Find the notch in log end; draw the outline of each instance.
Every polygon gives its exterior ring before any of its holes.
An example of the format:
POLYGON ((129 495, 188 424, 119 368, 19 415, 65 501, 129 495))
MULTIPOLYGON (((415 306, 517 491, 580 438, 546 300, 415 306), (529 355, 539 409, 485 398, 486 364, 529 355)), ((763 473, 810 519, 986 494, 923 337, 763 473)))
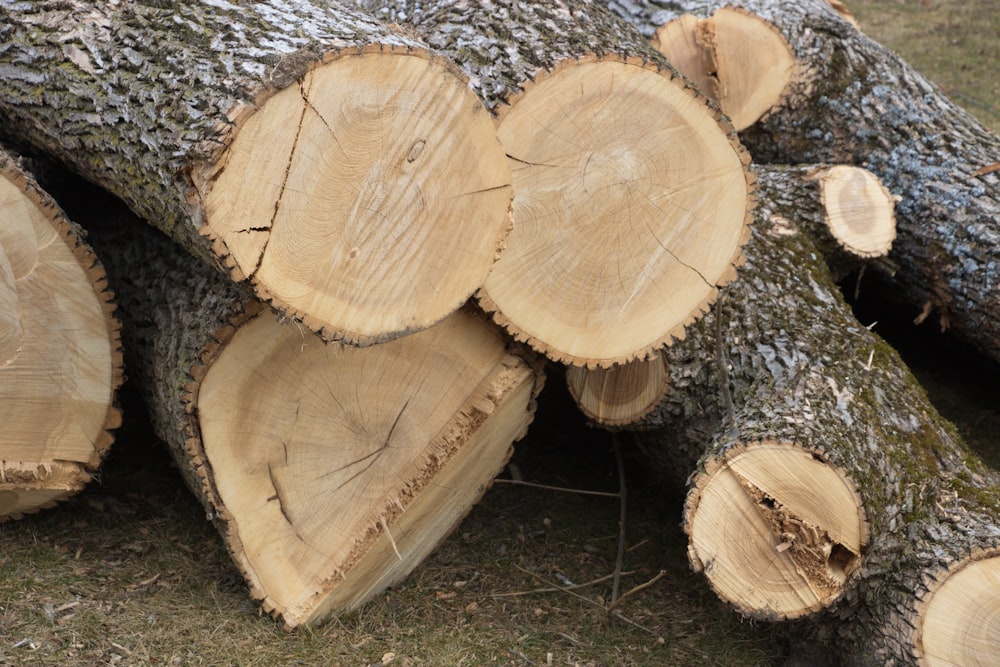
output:
POLYGON ((685 527, 690 539, 689 554, 694 568, 702 570, 717 594, 744 615, 759 619, 794 619, 816 611, 836 601, 859 567, 867 536, 866 521, 861 501, 854 484, 842 471, 802 447, 788 443, 762 442, 733 447, 721 460, 711 462, 706 471, 699 475, 689 496, 685 512, 685 527))

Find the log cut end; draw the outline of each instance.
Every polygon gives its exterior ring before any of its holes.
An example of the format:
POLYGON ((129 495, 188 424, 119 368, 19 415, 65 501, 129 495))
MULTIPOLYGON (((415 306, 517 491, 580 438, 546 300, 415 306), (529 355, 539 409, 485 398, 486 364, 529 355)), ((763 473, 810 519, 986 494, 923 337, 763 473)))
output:
POLYGON ((652 45, 659 51, 683 74, 694 82, 705 95, 716 102, 731 119, 737 131, 742 131, 759 120, 769 111, 783 102, 789 86, 796 74, 796 60, 788 43, 772 24, 741 9, 723 6, 707 19, 699 19, 691 15, 684 15, 661 26, 652 39, 652 45))
POLYGON ((689 555, 693 568, 703 572, 718 595, 741 613, 752 618, 772 620, 797 618, 825 607, 839 597, 858 566, 869 535, 861 501, 854 485, 843 473, 812 452, 791 444, 764 442, 733 448, 722 460, 712 460, 696 480, 685 507, 685 523, 689 538, 689 555))
POLYGON ((327 339, 362 345, 380 342, 432 326, 457 309, 480 287, 500 253, 511 224, 512 177, 489 114, 453 67, 419 52, 372 48, 332 56, 308 71, 300 81, 265 99, 253 113, 236 114, 238 131, 228 151, 194 177, 203 196, 205 233, 239 279, 250 278, 259 295, 285 315, 300 321, 327 339))
POLYGON ((289 628, 313 625, 358 606, 408 574, 449 534, 482 495, 508 459, 513 441, 523 436, 532 417, 541 375, 536 367, 511 354, 499 330, 487 321, 461 310, 432 328, 394 341, 363 348, 328 345, 295 326, 283 325, 267 311, 239 328, 211 360, 194 398, 203 448, 201 474, 207 476, 210 508, 221 520, 227 544, 257 598, 289 628))
POLYGON ((104 273, 90 249, 81 242, 78 232, 51 200, 12 160, 0 153, 0 302, 0 412, 3 416, 3 431, 0 435, 0 521, 48 507, 82 489, 112 443, 111 430, 120 426, 120 414, 114 402, 123 377, 119 330, 104 273))
POLYGON ((888 255, 896 235, 896 224, 894 212, 895 200, 876 175, 863 168, 847 165, 838 165, 819 170, 811 176, 819 182, 822 201, 827 218, 827 225, 831 235, 845 251, 855 256, 867 258, 880 257, 888 255))
POLYGON ((682 80, 647 64, 608 57, 567 61, 539 77, 503 113, 498 126, 501 143, 510 158, 514 185, 514 225, 506 249, 479 294, 480 304, 516 337, 558 362, 602 368, 644 357, 683 334, 683 327, 703 314, 717 295, 717 287, 732 278, 748 233, 748 212, 752 204, 748 159, 727 122, 682 80))
POLYGON ((1000 625, 1000 553, 994 551, 981 554, 952 566, 948 572, 938 578, 932 591, 924 597, 918 615, 915 646, 922 665, 930 667, 943 667, 949 665, 993 665, 1000 652, 1000 635, 997 630, 1000 625))
POLYGON ((656 353, 649 358, 620 364, 608 369, 588 369, 584 367, 569 367, 566 371, 568 390, 582 413, 595 424, 605 427, 623 427, 637 423, 659 405, 668 390, 668 376, 662 355, 656 353))

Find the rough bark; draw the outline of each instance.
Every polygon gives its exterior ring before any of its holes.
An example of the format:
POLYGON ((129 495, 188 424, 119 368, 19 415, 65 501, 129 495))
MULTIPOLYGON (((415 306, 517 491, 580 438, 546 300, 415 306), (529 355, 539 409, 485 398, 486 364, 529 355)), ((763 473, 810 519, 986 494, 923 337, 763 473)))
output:
POLYGON ((526 3, 509 1, 445 2, 369 1, 356 2, 384 20, 402 22, 459 64, 488 108, 497 112, 499 138, 510 159, 514 186, 514 227, 504 251, 479 294, 480 304, 514 335, 558 362, 600 368, 644 356, 683 333, 683 324, 701 316, 738 261, 750 201, 745 156, 728 122, 633 29, 595 2, 526 3))
MULTIPOLYGON (((898 234, 890 258, 900 267, 890 283, 894 297, 911 308, 917 322, 936 321, 992 358, 1000 359, 1000 240, 1000 172, 988 170, 1000 156, 1000 139, 894 54, 865 36, 822 0, 785 4, 771 0, 745 0, 740 6, 774 24, 791 47, 804 73, 780 106, 740 136, 756 161, 788 163, 838 162, 855 164, 873 171, 899 199, 897 206, 898 234)), ((619 12, 632 18, 648 35, 657 26, 686 11, 704 17, 723 4, 714 2, 613 3, 619 12)))
MULTIPOLYGON (((664 352, 670 390, 655 415, 661 426, 638 434, 656 466, 681 479, 693 476, 684 515, 693 566, 703 570, 713 586, 737 572, 750 577, 722 596, 744 615, 772 619, 812 614, 800 629, 830 645, 850 665, 913 664, 931 659, 921 638, 941 625, 928 612, 927 599, 972 558, 995 557, 1000 543, 1000 506, 997 477, 969 452, 953 427, 939 416, 896 352, 857 321, 833 282, 819 252, 786 211, 780 214, 793 225, 774 221, 776 212, 766 201, 760 205, 740 276, 724 289, 711 315, 689 327, 687 338, 664 352), (842 538, 853 521, 840 510, 849 510, 858 499, 855 534, 863 536, 860 550, 842 538), (703 536, 728 529, 725 542, 736 550, 713 552, 703 536), (722 507, 721 523, 699 524, 699 514, 722 507), (726 507, 745 511, 742 516, 726 515, 726 507), (784 475, 782 471, 806 472, 810 477, 784 475), (769 590, 773 597, 760 599, 760 590, 769 590), (792 603, 780 610, 772 602, 792 603)), ((949 648, 998 650, 994 639, 970 638, 949 648)))
POLYGON ((362 348, 325 343, 307 330, 272 313, 242 285, 235 285, 186 253, 152 228, 118 220, 90 227, 91 237, 106 256, 110 278, 119 295, 130 367, 147 402, 155 432, 168 445, 186 481, 218 529, 255 598, 290 629, 317 624, 356 607, 410 573, 462 519, 502 467, 533 416, 534 400, 542 380, 539 367, 512 349, 492 322, 463 310, 428 329, 397 340, 362 348))
POLYGON ((119 326, 103 267, 83 237, 83 233, 12 156, 0 148, 0 411, 3 427, 0 436, 0 522, 51 506, 81 490, 92 478, 113 441, 112 431, 122 423, 116 396, 123 379, 119 326))
POLYGON ((510 228, 510 171, 497 139, 493 122, 454 67, 427 52, 426 46, 352 10, 306 0, 276 0, 244 6, 210 3, 125 2, 113 4, 78 2, 7 3, 0 11, 0 110, 5 136, 50 154, 126 201, 139 216, 153 223, 199 257, 228 271, 235 280, 249 279, 259 297, 328 338, 365 345, 432 325, 462 305, 483 282, 510 228))

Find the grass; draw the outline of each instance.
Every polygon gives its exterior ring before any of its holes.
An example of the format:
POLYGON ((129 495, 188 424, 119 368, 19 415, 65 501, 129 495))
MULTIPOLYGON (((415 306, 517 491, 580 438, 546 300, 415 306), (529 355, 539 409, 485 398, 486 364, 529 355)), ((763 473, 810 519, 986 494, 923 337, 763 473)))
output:
POLYGON ((897 53, 994 132, 1000 134, 1000 13, 994 0, 977 0, 966 2, 951 0, 850 0, 848 4, 866 34, 897 53))
MULTIPOLYGON (((126 421, 99 480, 61 506, 0 527, 0 667, 19 665, 596 665, 699 665, 756 666, 784 664, 790 648, 783 626, 745 624, 721 604, 687 565, 679 517, 680 489, 663 488, 646 478, 634 451, 626 463, 629 481, 625 591, 664 572, 663 578, 621 605, 622 620, 603 611, 612 589, 608 580, 570 592, 538 590, 601 579, 614 570, 619 509, 618 500, 497 484, 437 552, 406 581, 358 611, 314 631, 286 633, 269 617, 261 616, 217 536, 166 455, 149 433, 143 411, 126 389, 126 421)), ((1000 45, 1000 17, 989 0, 968 3, 888 0, 851 3, 867 33, 901 54, 996 131, 1000 131, 1000 77, 996 77, 1000 45)), ((617 475, 607 436, 581 427, 579 418, 564 418, 565 398, 550 381, 537 420, 513 461, 530 480, 567 487, 616 491, 617 475)), ((933 368, 920 371, 940 404, 973 442, 995 442, 1000 423, 995 408, 955 392, 955 376, 933 368)))

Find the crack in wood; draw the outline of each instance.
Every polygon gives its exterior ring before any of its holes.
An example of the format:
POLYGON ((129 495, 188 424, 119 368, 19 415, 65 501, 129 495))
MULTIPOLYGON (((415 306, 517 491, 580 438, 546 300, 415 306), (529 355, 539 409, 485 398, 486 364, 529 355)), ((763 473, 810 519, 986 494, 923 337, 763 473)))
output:
POLYGON ((332 492, 336 492, 342 489, 356 479, 370 470, 381 456, 390 448, 390 442, 403 414, 408 407, 410 399, 407 399, 393 422, 383 443, 374 450, 345 464, 327 472, 321 475, 320 479, 345 471, 354 466, 360 465, 368 461, 363 467, 337 486, 332 492))

